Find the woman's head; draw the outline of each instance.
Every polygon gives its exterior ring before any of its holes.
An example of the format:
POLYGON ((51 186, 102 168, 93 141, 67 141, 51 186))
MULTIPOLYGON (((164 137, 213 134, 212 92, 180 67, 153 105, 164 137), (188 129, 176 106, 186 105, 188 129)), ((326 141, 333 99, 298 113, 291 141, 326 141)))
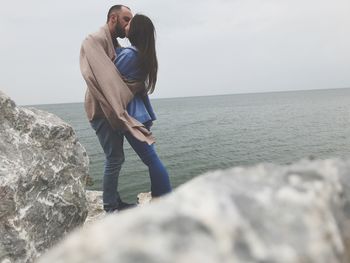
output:
POLYGON ((153 24, 151 20, 146 16, 140 14, 136 14, 132 19, 129 24, 126 28, 126 33, 129 40, 131 44, 137 48, 139 53, 139 65, 141 69, 146 75, 146 86, 148 93, 153 93, 157 79, 158 64, 157 59, 155 47, 155 29, 153 24))

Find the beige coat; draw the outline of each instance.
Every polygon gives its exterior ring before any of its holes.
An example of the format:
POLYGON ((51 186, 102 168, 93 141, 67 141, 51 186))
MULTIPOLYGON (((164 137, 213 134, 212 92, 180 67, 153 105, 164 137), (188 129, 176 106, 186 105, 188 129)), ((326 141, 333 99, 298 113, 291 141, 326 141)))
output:
POLYGON ((90 35, 83 41, 80 54, 80 66, 81 72, 87 84, 87 88, 85 98, 85 110, 90 121, 99 117, 106 117, 113 129, 117 129, 126 131, 130 131, 133 136, 139 140, 151 144, 155 142, 154 138, 150 132, 139 122, 127 113, 126 108, 128 104, 143 85, 139 83, 125 83, 113 62, 115 59, 116 55, 110 32, 107 24, 97 32, 90 35))

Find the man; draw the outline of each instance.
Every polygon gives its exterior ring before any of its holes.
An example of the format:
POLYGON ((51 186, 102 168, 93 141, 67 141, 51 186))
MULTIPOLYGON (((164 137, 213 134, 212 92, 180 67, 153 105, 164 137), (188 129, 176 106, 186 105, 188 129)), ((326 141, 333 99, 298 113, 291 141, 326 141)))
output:
POLYGON ((118 192, 118 179, 121 166, 124 161, 123 142, 123 130, 128 130, 137 138, 150 144, 154 142, 154 139, 145 127, 127 114, 125 108, 134 95, 141 87, 141 83, 130 83, 126 85, 121 78, 113 62, 116 56, 115 52, 115 48, 119 46, 117 38, 125 38, 125 28, 132 18, 132 13, 128 7, 121 5, 116 5, 111 7, 108 13, 106 25, 97 32, 88 36, 83 42, 80 55, 80 66, 82 74, 88 86, 85 97, 85 110, 91 125, 95 131, 106 157, 104 170, 103 185, 103 196, 104 210, 107 212, 119 211, 136 205, 134 204, 128 204, 122 201, 118 192))

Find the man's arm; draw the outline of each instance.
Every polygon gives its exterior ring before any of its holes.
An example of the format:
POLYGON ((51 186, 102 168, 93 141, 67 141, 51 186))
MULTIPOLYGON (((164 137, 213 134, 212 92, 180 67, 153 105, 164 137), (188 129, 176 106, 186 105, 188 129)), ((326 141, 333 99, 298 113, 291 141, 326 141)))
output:
POLYGON ((128 87, 122 80, 118 71, 102 46, 101 41, 97 41, 93 36, 89 36, 82 44, 80 60, 80 66, 82 74, 88 86, 88 88, 91 93, 101 104, 110 106, 119 117, 123 113, 129 101, 133 98, 133 94, 128 87))

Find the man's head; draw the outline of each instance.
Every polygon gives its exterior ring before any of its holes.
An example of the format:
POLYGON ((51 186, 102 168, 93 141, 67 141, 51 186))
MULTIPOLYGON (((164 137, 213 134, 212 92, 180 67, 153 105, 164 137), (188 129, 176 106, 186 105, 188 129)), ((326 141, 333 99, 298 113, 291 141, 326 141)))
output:
POLYGON ((123 38, 126 36, 125 32, 125 28, 129 22, 132 18, 132 14, 130 8, 122 5, 113 5, 109 10, 107 16, 107 23, 109 27, 111 33, 113 37, 116 37, 123 38))

